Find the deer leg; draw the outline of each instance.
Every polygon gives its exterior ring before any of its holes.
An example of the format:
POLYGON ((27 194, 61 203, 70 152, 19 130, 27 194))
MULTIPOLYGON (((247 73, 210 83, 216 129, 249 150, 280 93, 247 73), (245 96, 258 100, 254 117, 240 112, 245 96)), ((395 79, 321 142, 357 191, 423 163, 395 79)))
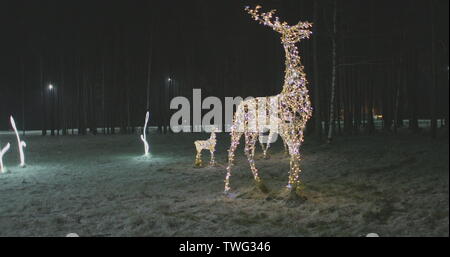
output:
POLYGON ((295 146, 290 145, 289 147, 290 161, 290 166, 289 179, 287 187, 291 192, 295 192, 297 195, 301 196, 302 194, 301 189, 302 191, 300 180, 300 175, 301 171, 300 166, 300 155, 299 148, 301 148, 297 145, 293 145, 295 146))
POLYGON ((285 140, 283 140, 284 148, 284 152, 285 156, 286 156, 290 155, 288 149, 288 145, 285 140))
POLYGON ((289 178, 287 187, 291 189, 296 189, 299 178, 300 169, 299 165, 300 155, 297 153, 290 153, 290 167, 289 178))
POLYGON ((263 142, 260 142, 260 145, 262 149, 263 153, 263 156, 265 160, 266 158, 266 149, 263 142))
POLYGON ((197 152, 194 165, 196 167, 201 167, 202 165, 202 161, 201 152, 202 150, 197 148, 197 150, 196 148, 197 152))
POLYGON ((216 163, 215 162, 214 150, 212 149, 210 149, 210 166, 215 166, 216 163))
POLYGON ((256 133, 246 133, 245 136, 245 153, 248 159, 250 166, 252 172, 256 183, 258 187, 259 187, 261 191, 266 192, 268 191, 266 187, 264 185, 260 177, 259 176, 258 171, 256 167, 254 159, 255 147, 258 134, 256 133))
MULTIPOLYGON (((263 153, 263 157, 264 159, 268 159, 267 156, 267 151, 270 144, 270 142, 266 142, 266 145, 264 145, 264 144, 260 139, 260 143, 263 153)), ((260 137, 264 136, 261 133, 260 137)))
POLYGON ((231 145, 229 150, 228 151, 228 161, 227 172, 225 180, 225 188, 224 193, 228 193, 230 189, 230 180, 232 169, 234 162, 235 152, 239 144, 239 141, 242 135, 242 132, 231 132, 231 145))
POLYGON ((269 142, 263 150, 263 158, 267 160, 268 159, 269 159, 267 154, 268 150, 268 149, 270 146, 269 142))
POLYGON ((266 148, 264 150, 264 159, 269 159, 270 157, 268 155, 268 151, 270 147, 272 140, 273 136, 274 138, 275 133, 271 131, 270 132, 268 138, 268 142, 266 144, 266 148))

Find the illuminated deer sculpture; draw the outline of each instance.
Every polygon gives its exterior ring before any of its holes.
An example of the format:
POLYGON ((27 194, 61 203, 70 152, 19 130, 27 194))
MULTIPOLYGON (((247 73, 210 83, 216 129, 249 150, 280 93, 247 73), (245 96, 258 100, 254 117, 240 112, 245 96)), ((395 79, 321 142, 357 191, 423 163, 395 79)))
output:
POLYGON ((289 191, 295 190, 296 193, 300 193, 300 147, 304 138, 303 132, 307 122, 310 118, 312 114, 312 108, 308 93, 306 76, 301 61, 296 44, 302 39, 309 38, 312 33, 310 29, 313 25, 308 22, 300 22, 294 26, 290 26, 285 22, 280 22, 278 17, 274 17, 275 9, 265 13, 260 13, 261 6, 256 6, 253 10, 246 6, 246 10, 252 17, 252 18, 260 23, 270 27, 277 32, 281 34, 281 39, 286 55, 285 66, 285 77, 282 92, 276 96, 255 98, 241 102, 236 111, 231 129, 231 144, 228 154, 228 163, 227 172, 225 180, 225 193, 228 194, 230 187, 230 177, 234 163, 235 151, 239 143, 241 136, 245 135, 245 152, 252 172, 257 185, 262 191, 267 191, 259 175, 254 160, 255 146, 261 131, 261 127, 269 125, 271 129, 271 134, 274 127, 278 129, 277 133, 280 135, 287 146, 290 157, 290 169, 287 187, 289 191))
POLYGON ((195 147, 197 152, 194 166, 197 167, 201 167, 202 165, 202 161, 201 152, 204 150, 209 150, 210 152, 210 166, 214 166, 215 164, 215 157, 214 155, 216 143, 216 133, 215 135, 216 130, 214 128, 211 133, 210 138, 207 140, 198 140, 194 142, 195 147))

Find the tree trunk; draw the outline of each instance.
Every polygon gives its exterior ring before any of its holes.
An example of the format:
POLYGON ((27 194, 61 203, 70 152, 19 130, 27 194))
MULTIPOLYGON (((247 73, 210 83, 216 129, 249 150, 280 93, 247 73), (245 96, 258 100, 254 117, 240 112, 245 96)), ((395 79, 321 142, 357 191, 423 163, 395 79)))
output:
POLYGON ((334 115, 335 95, 336 73, 336 65, 337 67, 336 58, 336 46, 337 28, 336 24, 337 16, 337 0, 334 0, 333 26, 332 47, 332 73, 331 90, 330 111, 330 115, 328 133, 328 142, 329 144, 332 140, 333 136, 332 134, 334 129, 334 115))
POLYGON ((44 137, 47 133, 46 122, 47 115, 46 114, 46 89, 44 81, 44 76, 43 57, 41 54, 40 59, 40 66, 39 64, 40 70, 40 82, 41 86, 42 114, 41 122, 42 122, 42 134, 44 137))
POLYGON ((25 77, 25 66, 24 57, 22 56, 20 60, 22 62, 20 63, 21 69, 21 75, 22 93, 22 127, 23 135, 25 136, 25 97, 25 82, 26 84, 25 77))
POLYGON ((430 94, 431 98, 430 100, 431 108, 430 106, 431 116, 431 132, 432 138, 436 138, 437 136, 437 95, 438 93, 436 79, 436 71, 435 48, 435 35, 434 12, 434 0, 430 0, 430 13, 431 35, 431 59, 430 57, 431 65, 431 90, 430 94))
MULTIPOLYGON (((316 32, 313 38, 313 66, 314 72, 313 70, 314 84, 314 103, 315 111, 314 109, 315 119, 315 128, 316 136, 320 142, 322 138, 322 123, 320 103, 320 98, 319 75, 318 60, 317 51, 318 53, 317 46, 317 34, 316 32)), ((315 31, 317 31, 318 17, 319 0, 315 0, 314 3, 314 15, 313 22, 315 25, 315 31)))

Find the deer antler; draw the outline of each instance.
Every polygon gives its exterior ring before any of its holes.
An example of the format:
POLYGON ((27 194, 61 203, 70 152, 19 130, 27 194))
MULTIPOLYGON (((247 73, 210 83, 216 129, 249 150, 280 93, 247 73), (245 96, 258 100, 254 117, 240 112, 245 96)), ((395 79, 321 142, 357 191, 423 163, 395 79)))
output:
POLYGON ((248 6, 245 7, 245 10, 251 15, 254 20, 259 21, 260 24, 271 27, 276 31, 288 37, 297 36, 301 39, 308 38, 313 33, 308 29, 312 27, 312 23, 308 22, 300 22, 294 26, 290 26, 285 22, 280 22, 278 17, 274 16, 276 11, 275 9, 269 11, 264 13, 265 12, 259 13, 262 6, 258 5, 253 9, 248 6))
MULTIPOLYGON (((273 17, 276 11, 275 9, 268 11, 270 12, 264 13, 260 13, 259 10, 263 7, 259 5, 258 5, 253 9, 252 9, 248 6, 245 7, 245 10, 251 15, 254 20, 259 21, 259 23, 274 28, 274 31, 282 25, 279 21, 279 17, 275 17, 275 21, 272 20, 273 17)), ((287 25, 287 22, 283 24, 287 25)))

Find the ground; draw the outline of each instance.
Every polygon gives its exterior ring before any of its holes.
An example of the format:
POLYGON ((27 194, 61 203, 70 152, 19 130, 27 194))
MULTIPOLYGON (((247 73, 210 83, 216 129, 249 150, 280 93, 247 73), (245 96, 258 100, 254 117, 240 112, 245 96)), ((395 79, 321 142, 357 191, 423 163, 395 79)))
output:
MULTIPOLYGON (((339 137, 330 145, 317 143, 307 137, 303 148, 302 173, 306 202, 286 198, 283 193, 288 179, 289 160, 284 155, 280 141, 271 148, 271 159, 263 160, 260 147, 257 153, 257 168, 271 192, 264 194, 255 188, 241 145, 237 153, 237 162, 231 180, 231 187, 237 198, 228 198, 223 195, 226 155, 230 140, 228 134, 218 135, 217 159, 219 163, 217 167, 193 168, 195 153, 193 140, 207 138, 208 134, 175 134, 161 135, 153 132, 149 135, 151 158, 142 157, 143 145, 137 135, 44 137, 30 134, 24 138, 28 145, 26 149, 27 168, 20 168, 14 135, 7 133, 0 134, 0 145, 11 142, 12 148, 3 159, 10 172, 0 175, 0 236, 64 236, 71 232, 84 236, 363 236, 369 233, 377 233, 381 236, 449 236, 449 177, 448 140, 434 140, 422 135, 418 136, 405 133, 395 136, 387 135, 339 137)), ((208 163, 209 154, 204 152, 203 162, 208 163)))

